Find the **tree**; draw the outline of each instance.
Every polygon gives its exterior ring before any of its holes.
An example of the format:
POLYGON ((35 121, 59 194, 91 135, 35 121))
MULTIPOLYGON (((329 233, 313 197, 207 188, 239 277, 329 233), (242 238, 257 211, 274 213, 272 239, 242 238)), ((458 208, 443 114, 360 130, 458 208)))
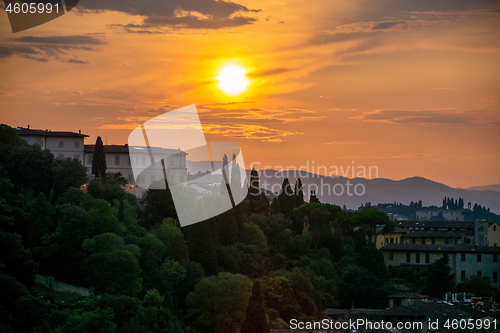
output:
POLYGON ((85 280, 89 285, 94 287, 97 293, 103 293, 118 294, 134 296, 142 289, 140 276, 141 272, 137 258, 130 252, 124 249, 108 252, 100 252, 91 254, 82 266, 82 271, 85 277, 85 280))
POLYGON ((389 291, 385 288, 383 283, 377 278, 375 274, 365 269, 353 264, 349 264, 343 269, 338 286, 340 304, 342 308, 349 308, 353 307, 362 308, 384 308, 387 306, 386 297, 389 291))
POLYGON ((296 202, 296 207, 298 207, 304 204, 303 186, 300 178, 297 178, 295 186, 295 192, 294 190, 296 202))
MULTIPOLYGON (((177 214, 170 189, 169 188, 168 183, 165 179, 165 189, 147 189, 146 194, 144 201, 145 209, 144 207, 145 219, 144 227, 148 228, 152 227, 155 223, 161 223, 164 219, 168 218, 172 218, 178 220, 177 214)), ((153 188, 163 188, 159 186, 155 185, 152 185, 153 188)))
POLYGON ((205 271, 206 275, 217 275, 218 261, 215 244, 214 243, 212 232, 211 220, 201 222, 188 226, 188 241, 189 255, 192 260, 201 264, 205 271))
POLYGON ((111 184, 120 186, 124 186, 127 185, 128 181, 122 174, 121 172, 106 172, 103 178, 103 183, 106 184, 111 184))
POLYGON ((261 193, 260 188, 260 184, 258 172, 253 168, 250 175, 250 186, 248 191, 250 202, 250 208, 253 213, 262 214, 267 214, 269 210, 269 203, 264 193, 261 193))
POLYGON ((242 324, 241 329, 241 333, 270 333, 266 318, 266 314, 264 308, 264 304, 260 286, 260 281, 256 281, 252 288, 252 295, 250 298, 247 309, 245 318, 242 324))
POLYGON ((450 261, 448 255, 445 254, 444 256, 437 260, 432 264, 428 267, 428 273, 426 281, 425 293, 432 297, 443 297, 447 292, 451 291, 454 285, 453 278, 452 270, 450 266, 450 261))
POLYGON ((215 276, 211 276, 203 279, 196 285, 194 290, 186 297, 186 303, 189 308, 189 314, 195 318, 199 324, 205 328, 203 331, 213 331, 223 333, 234 333, 240 326, 245 317, 245 312, 251 292, 252 285, 251 281, 247 276, 223 272, 215 276))
POLYGON ((491 296, 492 292, 492 289, 489 280, 485 278, 478 276, 471 276, 467 278, 466 278, 464 282, 464 290, 465 292, 474 294, 474 296, 478 296, 480 297, 487 296, 491 296))
POLYGON ((296 206, 296 198, 294 193, 289 182, 288 178, 285 178, 282 184, 282 188, 278 198, 280 202, 281 211, 284 215, 291 216, 293 210, 296 206))
POLYGON ((380 226, 386 227, 386 232, 390 232, 392 228, 393 230, 392 224, 395 229, 395 224, 389 218, 386 214, 381 211, 375 210, 363 210, 355 212, 352 216, 353 225, 364 229, 369 239, 372 240, 372 237, 377 234, 377 227, 380 226))
POLYGON ((102 140, 100 136, 98 136, 95 145, 92 162, 92 174, 94 174, 98 179, 98 180, 102 182, 104 177, 105 177, 107 168, 106 161, 106 157, 102 140))
POLYGON ((112 309, 108 309, 102 310, 99 308, 92 311, 76 312, 69 317, 61 329, 62 333, 85 333, 89 332, 98 333, 116 333, 116 324, 112 322, 113 317, 113 313, 112 309))
POLYGON ((54 162, 53 172, 54 176, 54 189, 56 196, 59 196, 67 190, 73 187, 78 188, 82 185, 88 182, 87 169, 78 159, 74 158, 67 158, 63 159, 56 159, 54 162))
POLYGON ((38 144, 23 146, 15 146, 2 158, 5 169, 9 174, 10 179, 15 186, 16 191, 27 190, 31 190, 35 193, 43 192, 48 195, 52 189, 54 184, 54 176, 53 171, 54 159, 54 155, 47 150, 42 150, 38 144))
POLYGON ((166 249, 166 255, 172 259, 177 261, 188 260, 189 258, 189 252, 188 247, 181 229, 177 225, 177 221, 171 218, 168 218, 163 220, 162 224, 157 224, 151 228, 150 232, 154 235, 165 245, 166 249))

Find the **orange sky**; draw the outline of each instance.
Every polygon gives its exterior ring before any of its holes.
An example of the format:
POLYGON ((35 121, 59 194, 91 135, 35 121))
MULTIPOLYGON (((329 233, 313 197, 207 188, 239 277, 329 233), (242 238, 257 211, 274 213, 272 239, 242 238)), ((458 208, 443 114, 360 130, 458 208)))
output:
POLYGON ((154 1, 82 0, 72 12, 43 25, 13 35, 6 14, 0 12, 0 121, 8 125, 57 130, 83 130, 91 144, 99 134, 110 144, 125 144, 131 130, 138 124, 167 111, 192 104, 197 105, 208 141, 232 141, 241 146, 246 163, 259 162, 261 166, 300 166, 304 165, 343 166, 378 166, 379 177, 401 179, 418 175, 455 187, 465 187, 500 183, 500 4, 496 1, 470 1, 454 0, 425 2, 405 0, 367 1, 238 1, 192 0, 154 1), (249 88, 239 96, 229 96, 219 90, 215 79, 220 69, 226 64, 236 64, 248 70, 249 88))

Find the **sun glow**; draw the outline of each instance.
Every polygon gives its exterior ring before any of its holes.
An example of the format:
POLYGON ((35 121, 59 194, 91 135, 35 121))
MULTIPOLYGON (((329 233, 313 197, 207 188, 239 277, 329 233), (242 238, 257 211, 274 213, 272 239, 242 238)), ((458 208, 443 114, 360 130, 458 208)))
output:
POLYGON ((241 93, 246 90, 249 83, 249 81, 246 76, 246 71, 245 69, 235 65, 231 65, 223 68, 219 73, 217 79, 219 82, 218 87, 225 93, 229 95, 236 95, 241 93))

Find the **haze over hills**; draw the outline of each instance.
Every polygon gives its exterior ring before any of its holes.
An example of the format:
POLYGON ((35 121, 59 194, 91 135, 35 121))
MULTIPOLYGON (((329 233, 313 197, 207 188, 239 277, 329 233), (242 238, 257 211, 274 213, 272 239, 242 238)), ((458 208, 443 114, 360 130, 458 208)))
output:
POLYGON ((480 186, 475 186, 467 188, 467 190, 477 190, 479 191, 488 190, 500 192, 500 184, 494 184, 490 185, 480 186))
MULTIPOLYGON (((327 177, 303 171, 290 170, 286 171, 268 170, 259 170, 260 178, 260 187, 275 192, 279 191, 284 178, 288 177, 293 186, 297 178, 301 178, 304 188, 305 201, 309 201, 310 190, 314 190, 320 202, 335 204, 341 206, 345 205, 350 209, 356 209, 362 204, 369 202, 373 204, 398 202, 399 203, 408 204, 412 201, 422 200, 424 206, 441 206, 444 197, 463 198, 466 208, 469 201, 472 205, 476 203, 490 208, 493 213, 500 214, 500 191, 490 190, 488 185, 483 189, 472 188, 468 189, 458 189, 421 177, 413 177, 397 181, 383 178, 367 179, 363 178, 327 177)), ((195 162, 187 161, 188 169, 191 173, 201 171, 211 170, 211 162, 195 162)), ((221 163, 219 162, 213 166, 217 169, 221 167, 221 163)), ((247 179, 251 172, 247 169, 247 179)))

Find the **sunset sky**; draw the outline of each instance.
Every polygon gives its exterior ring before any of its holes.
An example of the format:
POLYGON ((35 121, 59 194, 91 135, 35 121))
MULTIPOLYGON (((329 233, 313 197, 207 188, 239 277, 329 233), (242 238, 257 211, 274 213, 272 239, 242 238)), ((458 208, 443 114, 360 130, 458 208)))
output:
POLYGON ((89 135, 85 142, 92 145, 99 134, 107 144, 125 144, 132 129, 147 120, 170 110, 193 104, 197 106, 208 141, 231 141, 241 146, 247 167, 257 161, 263 167, 315 165, 334 166, 378 166, 379 177, 401 179, 418 175, 456 188, 500 183, 500 2, 496 1, 318 0, 251 1, 177 0, 169 1, 81 0, 76 8, 56 20, 22 32, 12 33, 6 13, 0 13, 0 122, 10 125, 44 129, 78 131, 89 135), (217 79, 221 68, 236 64, 247 71, 248 88, 239 95, 229 95, 220 90, 217 79))

